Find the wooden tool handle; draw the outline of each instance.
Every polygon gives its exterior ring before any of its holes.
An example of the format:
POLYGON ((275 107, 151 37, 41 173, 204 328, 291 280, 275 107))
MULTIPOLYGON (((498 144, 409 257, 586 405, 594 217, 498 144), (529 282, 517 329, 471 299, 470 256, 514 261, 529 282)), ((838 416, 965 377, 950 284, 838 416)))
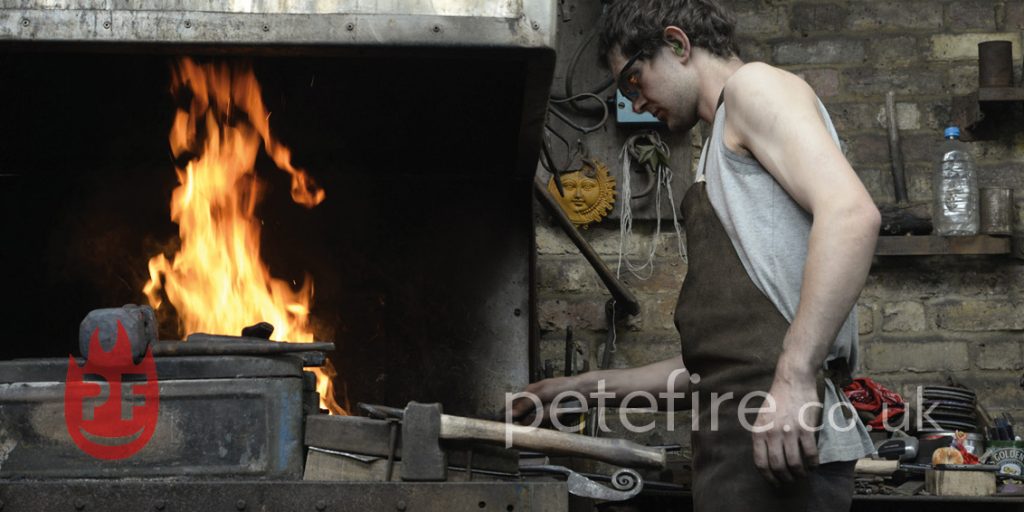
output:
POLYGON ((889 141, 890 151, 892 162, 892 172, 895 190, 895 195, 896 199, 899 204, 906 204, 908 200, 905 173, 901 149, 897 114, 894 96, 894 92, 890 90, 886 96, 886 105, 885 109, 888 123, 889 141))
POLYGON ((544 429, 448 415, 442 415, 440 433, 441 439, 481 441, 499 443, 505 443, 507 434, 513 448, 532 450, 548 453, 582 456, 621 466, 652 468, 664 468, 666 464, 666 454, 664 449, 648 447, 623 439, 596 438, 544 429))
POLYGON ((860 474, 865 474, 883 476, 890 476, 899 469, 899 461, 893 460, 877 460, 862 458, 857 461, 855 467, 855 473, 860 474))

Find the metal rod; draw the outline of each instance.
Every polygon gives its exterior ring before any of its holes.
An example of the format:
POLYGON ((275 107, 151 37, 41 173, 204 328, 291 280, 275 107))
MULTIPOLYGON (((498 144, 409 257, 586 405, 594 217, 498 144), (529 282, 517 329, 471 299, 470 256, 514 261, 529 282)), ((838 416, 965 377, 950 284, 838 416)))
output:
POLYGON ((332 351, 336 348, 333 342, 294 343, 286 342, 275 342, 263 340, 255 341, 239 339, 234 341, 192 340, 187 341, 158 341, 153 343, 152 352, 154 357, 167 356, 221 355, 261 355, 318 351, 332 351))
POLYGON ((632 293, 607 267, 595 251, 576 229, 565 213, 554 199, 550 196, 541 178, 537 177, 534 181, 534 195, 545 208, 548 213, 553 216, 558 224, 594 269, 603 283, 619 304, 623 313, 630 315, 636 315, 639 311, 639 303, 632 293))
POLYGON ((617 304, 614 298, 607 300, 605 307, 607 326, 607 335, 602 357, 601 369, 607 369, 611 367, 611 361, 617 339, 616 322, 617 304))
POLYGON ((392 480, 396 452, 399 426, 399 422, 394 419, 388 419, 389 429, 389 440, 385 479, 386 483, 392 480))
POLYGON ((573 340, 573 329, 571 325, 566 327, 566 334, 564 351, 564 369, 563 376, 572 376, 574 372, 573 363, 574 362, 575 346, 573 340))

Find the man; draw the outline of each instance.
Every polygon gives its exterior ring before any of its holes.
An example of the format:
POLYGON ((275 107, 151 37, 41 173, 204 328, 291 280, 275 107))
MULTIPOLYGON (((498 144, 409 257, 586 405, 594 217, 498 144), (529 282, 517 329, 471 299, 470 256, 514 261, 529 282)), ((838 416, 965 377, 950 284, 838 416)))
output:
MULTIPOLYGON (((678 133, 689 130, 701 119, 713 125, 694 183, 682 204, 691 260, 677 305, 676 324, 682 340, 682 356, 640 368, 602 371, 532 383, 526 390, 548 403, 565 390, 592 394, 602 381, 605 391, 621 397, 632 391, 664 392, 669 375, 685 368, 695 376, 688 392, 701 395, 693 413, 701 423, 692 434, 694 461, 694 500, 697 510, 848 510, 852 496, 853 462, 872 450, 863 425, 844 407, 841 386, 856 363, 856 322, 852 311, 869 271, 880 221, 877 208, 841 151, 828 114, 808 84, 789 72, 761 63, 745 63, 739 59, 732 16, 712 0, 619 0, 608 6, 603 25, 601 52, 636 112, 650 112, 678 133), (712 393, 733 398, 714 406, 712 393)), ((517 417, 533 408, 529 400, 518 400, 512 410, 517 417)))

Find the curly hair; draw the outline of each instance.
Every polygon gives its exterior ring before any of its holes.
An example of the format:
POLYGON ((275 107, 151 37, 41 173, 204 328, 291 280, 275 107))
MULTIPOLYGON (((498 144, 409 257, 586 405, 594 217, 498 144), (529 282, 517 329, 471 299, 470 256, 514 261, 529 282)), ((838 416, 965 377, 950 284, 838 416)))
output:
POLYGON ((607 66, 606 58, 613 49, 619 48, 624 56, 643 51, 652 53, 665 44, 662 31, 669 26, 677 26, 687 34, 693 46, 703 48, 718 56, 725 58, 739 55, 739 49, 734 37, 735 17, 715 0, 615 0, 607 6, 600 35, 599 54, 602 66, 607 66))

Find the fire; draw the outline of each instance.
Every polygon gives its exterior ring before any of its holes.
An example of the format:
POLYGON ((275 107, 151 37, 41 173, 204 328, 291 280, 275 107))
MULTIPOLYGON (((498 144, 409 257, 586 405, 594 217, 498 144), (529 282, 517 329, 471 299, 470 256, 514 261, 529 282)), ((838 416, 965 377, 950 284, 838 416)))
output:
MULTIPOLYGON (((254 211, 261 199, 263 186, 255 174, 255 161, 262 146, 278 167, 291 175, 292 200, 310 209, 324 200, 325 194, 305 172, 291 165, 289 149, 273 138, 259 85, 250 65, 201 64, 184 57, 173 70, 171 89, 176 98, 190 99, 188 110, 178 108, 170 134, 171 151, 179 161, 188 156, 186 167, 175 169, 180 183, 171 196, 171 220, 179 225, 180 249, 171 259, 160 253, 149 260, 150 279, 143 290, 154 308, 160 308, 164 295, 177 312, 183 333, 239 334, 242 328, 263 320, 275 326, 272 339, 307 343, 315 340, 308 321, 314 286, 308 274, 297 291, 283 280, 273 278, 260 256, 260 222, 254 211)), ((332 383, 335 368, 329 363, 322 369, 316 369, 322 407, 336 414, 346 414, 334 398, 332 383)))

